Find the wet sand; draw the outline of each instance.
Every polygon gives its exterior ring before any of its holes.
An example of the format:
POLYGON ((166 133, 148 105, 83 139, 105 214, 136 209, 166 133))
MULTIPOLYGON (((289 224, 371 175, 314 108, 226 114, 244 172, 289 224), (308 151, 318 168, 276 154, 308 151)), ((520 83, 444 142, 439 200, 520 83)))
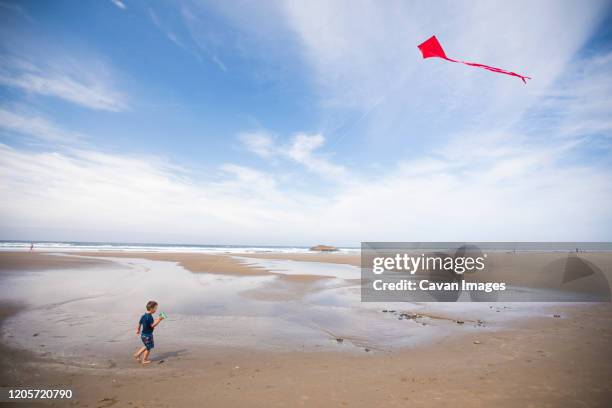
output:
MULTIPOLYGON (((510 328, 497 330, 461 330, 417 346, 390 350, 349 352, 249 349, 216 345, 182 345, 160 344, 154 354, 154 364, 143 368, 130 360, 131 343, 125 343, 125 354, 114 355, 107 365, 90 366, 44 354, 12 349, 3 344, 1 350, 1 386, 30 386, 44 384, 64 385, 75 390, 76 398, 72 406, 104 407, 111 406, 258 406, 492 406, 609 406, 612 396, 612 308, 610 304, 567 304, 554 306, 550 313, 517 320, 510 328)), ((0 253, 0 265, 6 265, 3 259, 12 259, 10 268, 1 268, 6 273, 29 269, 30 265, 44 265, 44 257, 53 262, 53 268, 74 267, 76 259, 91 266, 108 267, 96 260, 23 253, 19 255, 0 253)), ((142 257, 187 262, 193 268, 206 273, 218 255, 203 256, 199 254, 94 254, 107 256, 135 258, 142 257)), ((0 317, 5 321, 27 306, 3 303, 0 317)), ((513 311, 502 309, 494 315, 501 319, 513 311)), ((244 273, 257 275, 269 273, 263 269, 244 273)), ((249 266, 239 264, 233 274, 249 266)), ((113 325, 100 315, 102 325, 113 325)))
POLYGON ((18 270, 26 270, 31 271, 52 269, 61 268, 65 269, 80 268, 91 266, 103 266, 109 264, 97 259, 93 259, 65 256, 60 257, 55 254, 43 252, 30 252, 22 251, 20 252, 0 252, 0 271, 7 272, 18 270))
POLYGON ((123 258, 139 258, 157 261, 166 261, 175 262, 192 272, 201 273, 211 273, 235 275, 264 275, 268 273, 267 271, 247 266, 235 259, 229 254, 180 253, 138 252, 75 252, 66 253, 66 255, 71 255, 76 254, 81 256, 123 258))

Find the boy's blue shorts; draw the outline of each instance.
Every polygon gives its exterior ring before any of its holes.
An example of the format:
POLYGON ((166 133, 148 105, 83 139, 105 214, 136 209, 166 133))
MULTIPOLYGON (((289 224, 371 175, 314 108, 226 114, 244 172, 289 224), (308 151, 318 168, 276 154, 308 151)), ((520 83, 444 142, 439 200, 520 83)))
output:
POLYGON ((147 350, 152 350, 150 349, 154 348, 154 341, 153 334, 141 334, 141 339, 143 343, 147 350))

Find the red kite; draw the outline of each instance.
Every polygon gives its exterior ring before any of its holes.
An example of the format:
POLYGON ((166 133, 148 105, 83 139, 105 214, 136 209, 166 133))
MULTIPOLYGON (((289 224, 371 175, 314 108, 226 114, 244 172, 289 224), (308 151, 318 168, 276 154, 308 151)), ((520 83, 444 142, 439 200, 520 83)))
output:
POLYGON ((471 66, 483 68, 491 71, 517 77, 521 79, 526 85, 526 79, 531 79, 531 78, 517 73, 481 64, 456 60, 447 57, 440 43, 434 35, 418 46, 424 59, 435 57, 444 59, 451 62, 460 63, 471 66))

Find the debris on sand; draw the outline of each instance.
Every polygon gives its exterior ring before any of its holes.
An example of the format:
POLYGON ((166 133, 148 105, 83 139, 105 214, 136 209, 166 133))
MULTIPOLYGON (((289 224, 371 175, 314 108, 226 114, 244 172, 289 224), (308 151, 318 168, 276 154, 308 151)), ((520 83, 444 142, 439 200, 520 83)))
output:
POLYGON ((335 252, 339 249, 333 246, 325 245, 319 244, 321 245, 317 245, 310 248, 310 251, 327 252, 335 252))
POLYGON ((104 408, 109 407, 115 405, 118 401, 117 399, 113 397, 114 398, 105 397, 105 398, 98 400, 98 403, 102 404, 98 406, 101 408, 104 408))
POLYGON ((338 343, 343 343, 344 339, 340 337, 337 337, 336 340, 338 343))
POLYGON ((472 342, 474 343, 472 344, 481 344, 481 342, 477 340, 476 340, 472 342))
POLYGON ((552 317, 559 318, 562 316, 558 314, 554 314, 554 316, 552 317))
POLYGON ((400 316, 402 318, 413 320, 415 320, 420 317, 422 317, 421 315, 414 313, 401 313, 400 316))

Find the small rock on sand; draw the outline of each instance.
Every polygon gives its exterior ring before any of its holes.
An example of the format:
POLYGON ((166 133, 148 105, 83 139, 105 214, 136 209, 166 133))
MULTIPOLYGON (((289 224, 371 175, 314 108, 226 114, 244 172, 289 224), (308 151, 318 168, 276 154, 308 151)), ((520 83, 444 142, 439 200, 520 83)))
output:
POLYGON ((310 251, 327 252, 333 252, 338 251, 338 248, 337 248, 333 246, 325 245, 320 245, 317 245, 310 248, 310 251))

